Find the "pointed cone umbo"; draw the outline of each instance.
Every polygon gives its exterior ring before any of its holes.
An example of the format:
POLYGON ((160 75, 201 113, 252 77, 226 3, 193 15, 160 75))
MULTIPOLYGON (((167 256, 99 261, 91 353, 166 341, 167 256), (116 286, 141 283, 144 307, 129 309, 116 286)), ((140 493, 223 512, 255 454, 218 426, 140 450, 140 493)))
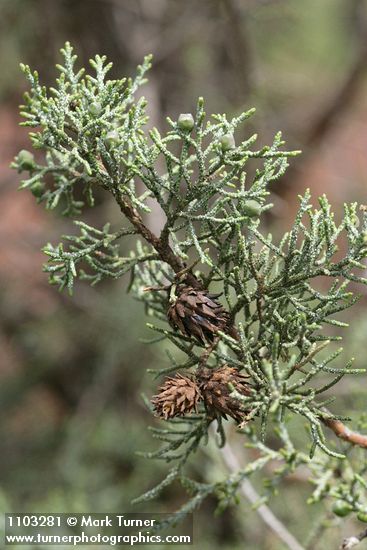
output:
POLYGON ((174 377, 167 378, 163 385, 159 389, 159 393, 151 399, 156 415, 167 420, 176 416, 183 416, 197 410, 197 405, 201 397, 200 391, 196 382, 190 378, 177 373, 174 377))
POLYGON ((239 400, 230 396, 231 392, 230 385, 234 387, 236 391, 245 396, 250 395, 250 387, 248 383, 248 376, 240 372, 235 368, 225 365, 217 369, 205 368, 201 368, 198 373, 198 380, 199 386, 207 411, 215 416, 220 415, 226 419, 227 415, 233 418, 238 422, 242 422, 245 418, 249 410, 245 411, 243 406, 239 400))
POLYGON ((206 290, 202 290, 181 284, 176 287, 174 296, 168 309, 167 314, 170 325, 186 336, 197 338, 201 343, 212 342, 218 330, 226 331, 229 323, 229 314, 216 299, 220 295, 216 294, 211 294, 206 290))

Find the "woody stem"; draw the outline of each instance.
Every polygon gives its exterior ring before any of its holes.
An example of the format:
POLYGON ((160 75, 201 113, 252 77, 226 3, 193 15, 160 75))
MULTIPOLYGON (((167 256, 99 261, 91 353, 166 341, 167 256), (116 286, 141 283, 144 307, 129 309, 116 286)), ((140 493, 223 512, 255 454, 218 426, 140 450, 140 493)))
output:
MULTIPOLYGON (((181 260, 173 251, 164 235, 161 234, 161 237, 157 237, 144 223, 141 216, 126 197, 117 189, 113 191, 114 197, 122 212, 134 226, 142 237, 157 251, 161 260, 169 265, 173 270, 177 274, 184 271, 186 267, 181 260)), ((199 287, 200 285, 195 276, 189 271, 186 273, 186 279, 189 284, 194 287, 199 287)))

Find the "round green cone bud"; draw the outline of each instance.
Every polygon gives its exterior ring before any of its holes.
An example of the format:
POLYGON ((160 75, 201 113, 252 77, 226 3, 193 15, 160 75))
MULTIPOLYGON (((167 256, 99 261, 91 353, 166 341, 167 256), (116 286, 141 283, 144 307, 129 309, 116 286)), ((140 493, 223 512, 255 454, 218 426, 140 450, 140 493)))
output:
POLYGON ((346 502, 341 500, 337 500, 333 505, 332 510, 334 514, 340 517, 344 517, 350 514, 353 509, 351 505, 346 502))
POLYGON ((108 146, 112 146, 118 144, 120 140, 118 132, 116 130, 112 130, 106 134, 105 141, 106 145, 108 146))
POLYGON ((358 217, 358 215, 357 217, 356 215, 351 218, 351 221, 354 226, 354 227, 358 228, 360 225, 360 221, 358 217))
POLYGON ((359 513, 358 511, 357 517, 359 520, 365 523, 367 523, 367 512, 364 512, 360 511, 359 513))
POLYGON ((178 120, 178 126, 181 130, 190 132, 194 127, 194 120, 193 116, 189 113, 185 113, 187 114, 180 114, 178 120))
POLYGON ((102 107, 100 103, 98 102, 92 102, 88 107, 88 109, 89 113, 95 116, 99 115, 101 113, 102 109, 102 107))
POLYGON ((250 217, 259 217, 261 213, 261 206, 257 201, 253 200, 247 200, 243 206, 243 210, 244 214, 250 217))
POLYGON ((220 139, 220 144, 223 152, 228 151, 235 148, 235 140, 233 135, 231 134, 224 134, 220 139))
POLYGON ((35 163, 34 156, 30 151, 26 150, 21 150, 19 153, 17 158, 19 166, 23 169, 28 170, 35 168, 35 163))
POLYGON ((37 198, 40 198, 43 194, 45 190, 44 185, 40 182, 36 182, 30 189, 32 194, 37 198))

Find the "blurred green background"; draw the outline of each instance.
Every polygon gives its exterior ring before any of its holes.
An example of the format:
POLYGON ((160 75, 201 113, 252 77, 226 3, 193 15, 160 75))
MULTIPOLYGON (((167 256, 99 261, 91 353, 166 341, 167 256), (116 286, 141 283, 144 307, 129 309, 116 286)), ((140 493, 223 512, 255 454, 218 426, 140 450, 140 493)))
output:
MULTIPOLYGON (((178 488, 165 490, 159 501, 138 508, 130 506, 131 499, 158 482, 166 470, 165 465, 138 457, 135 451, 156 448, 147 426, 155 422, 144 406, 140 393, 154 394, 157 384, 145 369, 169 366, 164 348, 145 346, 139 341, 148 335, 142 306, 126 293, 126 281, 108 281, 93 288, 79 284, 72 299, 48 287, 40 248, 48 241, 54 242, 70 223, 36 205, 30 193, 16 191, 20 177, 9 169, 9 163, 20 148, 30 148, 26 130, 19 127, 18 105, 27 86, 18 67, 21 61, 39 69, 42 82, 53 82, 59 49, 67 39, 75 46, 81 65, 96 53, 106 54, 114 62, 113 76, 132 75, 145 54, 154 53, 154 64, 143 92, 149 101, 150 124, 166 129, 165 117, 194 110, 198 95, 206 99, 206 112, 227 112, 231 115, 255 105, 258 111, 249 130, 256 130, 263 145, 281 128, 290 148, 304 151, 272 191, 273 212, 266 222, 277 236, 290 225, 297 203, 297 194, 310 186, 314 197, 326 192, 340 217, 343 200, 366 202, 367 168, 367 3, 363 0, 200 0, 0 0, 0 416, 0 510, 22 512, 68 511, 123 512, 135 510, 173 511, 183 503, 186 496, 178 488)), ((284 548, 246 503, 212 520, 215 502, 209 499, 195 517, 195 548, 266 550, 284 548)), ((301 477, 289 480, 279 498, 272 503, 274 511, 304 543, 321 511, 304 505, 310 488, 301 477)), ((356 367, 365 367, 366 300, 364 295, 352 314, 354 329, 345 332, 347 356, 356 355, 356 367)), ((353 417, 367 406, 361 381, 346 380, 337 387, 340 410, 353 417)), ((196 456, 191 467, 198 479, 207 480, 220 475, 222 467, 213 447, 196 456)), ((119 218, 114 205, 102 197, 88 219, 98 225, 119 218)), ((336 548, 343 534, 335 524, 320 548, 336 548)), ((153 216, 148 221, 152 228, 160 222, 153 216)), ((345 527, 355 533, 359 525, 345 527)))

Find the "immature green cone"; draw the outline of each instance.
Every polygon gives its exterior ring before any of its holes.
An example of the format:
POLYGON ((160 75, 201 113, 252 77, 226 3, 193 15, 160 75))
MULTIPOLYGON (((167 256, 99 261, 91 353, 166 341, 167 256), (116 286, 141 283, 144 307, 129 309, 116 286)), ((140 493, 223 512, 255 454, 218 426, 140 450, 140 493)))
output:
POLYGON ((235 148, 235 140, 233 134, 224 134, 220 139, 220 144, 223 151, 225 152, 235 148))
POLYGON ((194 128, 194 124, 195 124, 193 116, 189 113, 184 113, 186 114, 180 114, 178 120, 178 126, 181 130, 189 132, 194 128))
POLYGON ((155 413, 166 420, 178 416, 183 416, 197 410, 197 406, 198 402, 201 398, 200 390, 196 382, 189 378, 177 373, 174 377, 167 378, 163 385, 159 389, 159 393, 153 397, 151 401, 154 407, 155 413))
POLYGON ((187 336, 193 336, 203 343, 207 342, 211 343, 219 329, 224 331, 228 328, 229 320, 229 314, 216 299, 220 295, 216 294, 209 294, 208 290, 202 290, 181 284, 176 287, 174 296, 171 299, 171 304, 167 312, 168 320, 172 327, 181 331, 181 333, 187 336))
POLYGON ((235 368, 225 365, 217 369, 201 368, 198 374, 199 387, 203 397, 206 408, 208 412, 217 416, 218 414, 226 418, 227 415, 233 418, 238 422, 244 421, 248 411, 245 411, 239 400, 230 396, 231 390, 229 385, 232 385, 237 391, 245 396, 250 394, 248 381, 248 377, 235 368))
POLYGON ((34 169, 36 165, 33 153, 27 150, 22 149, 18 154, 17 157, 19 168, 22 170, 30 170, 34 169))

